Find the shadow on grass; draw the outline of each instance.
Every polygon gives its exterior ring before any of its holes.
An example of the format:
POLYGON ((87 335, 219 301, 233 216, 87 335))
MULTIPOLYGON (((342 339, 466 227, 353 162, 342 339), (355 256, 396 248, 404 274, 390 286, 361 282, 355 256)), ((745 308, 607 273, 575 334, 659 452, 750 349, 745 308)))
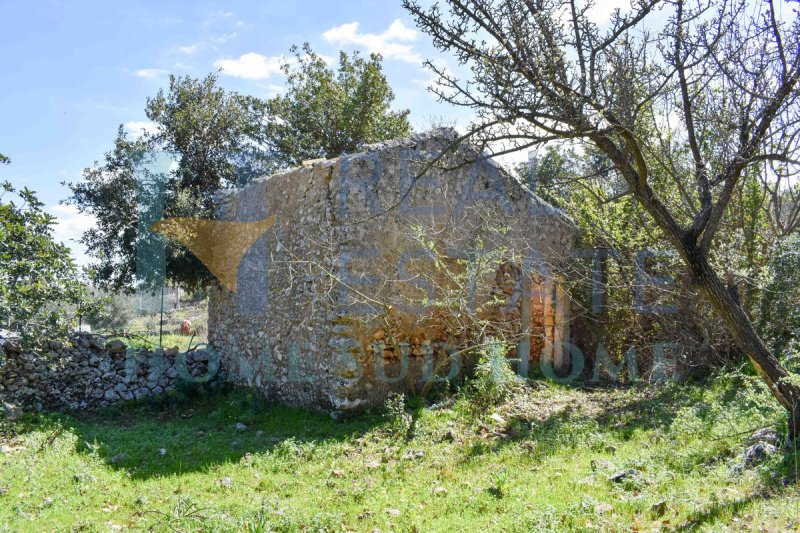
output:
POLYGON ((629 440, 635 433, 668 427, 682 408, 692 401, 685 390, 675 387, 635 387, 620 385, 587 388, 584 384, 578 382, 562 386, 567 389, 579 390, 590 394, 617 391, 622 394, 612 402, 596 405, 594 399, 587 400, 594 405, 587 413, 580 405, 568 405, 542 418, 532 411, 529 418, 519 413, 509 421, 509 425, 505 428, 507 436, 475 444, 466 453, 467 458, 500 451, 503 447, 519 445, 523 441, 536 441, 536 452, 532 453, 532 458, 550 453, 550 451, 575 447, 586 447, 588 441, 600 431, 620 440, 629 440))
MULTIPOLYGON (((529 424, 517 415, 509 420, 504 430, 506 436, 477 442, 464 450, 463 462, 468 462, 484 455, 499 452, 505 448, 531 442, 530 460, 535 463, 564 449, 588 450, 599 457, 607 453, 605 441, 607 437, 624 441, 635 438, 643 432, 652 432, 652 437, 659 439, 668 438, 670 428, 685 407, 692 406, 700 420, 711 414, 713 406, 705 403, 701 392, 705 383, 692 383, 685 386, 648 387, 640 389, 622 386, 591 388, 590 392, 616 390, 620 395, 588 412, 579 406, 568 406, 529 424)), ((775 491, 798 482, 797 471, 800 460, 800 448, 793 453, 785 450, 781 459, 776 458, 760 475, 761 483, 753 493, 742 499, 717 502, 695 513, 675 530, 694 530, 742 512, 750 505, 767 498, 775 491)), ((670 467, 677 472, 689 472, 702 465, 706 467, 718 462, 728 460, 737 455, 750 433, 760 428, 753 428, 744 433, 735 433, 729 438, 738 439, 733 446, 710 446, 685 455, 685 463, 681 466, 674 464, 670 467)), ((714 400, 724 408, 738 403, 736 389, 733 385, 722 390, 714 400)), ((585 389, 580 383, 565 388, 585 389)))
POLYGON ((679 525, 670 531, 693 531, 697 530, 703 526, 714 523, 718 519, 722 519, 725 523, 729 522, 728 517, 736 516, 748 508, 748 506, 768 497, 767 495, 760 493, 753 493, 743 498, 727 501, 718 502, 710 506, 706 509, 695 513, 684 523, 679 525))
POLYGON ((80 453, 96 454, 105 460, 111 467, 127 471, 132 478, 142 479, 204 471, 216 465, 239 462, 245 455, 266 452, 287 444, 312 447, 320 444, 343 443, 359 437, 382 421, 379 416, 367 414, 355 419, 335 421, 327 415, 270 404, 250 391, 227 388, 189 396, 169 397, 160 402, 136 403, 109 408, 95 414, 47 415, 36 423, 39 430, 45 420, 55 427, 59 425, 78 436, 76 447, 80 453))

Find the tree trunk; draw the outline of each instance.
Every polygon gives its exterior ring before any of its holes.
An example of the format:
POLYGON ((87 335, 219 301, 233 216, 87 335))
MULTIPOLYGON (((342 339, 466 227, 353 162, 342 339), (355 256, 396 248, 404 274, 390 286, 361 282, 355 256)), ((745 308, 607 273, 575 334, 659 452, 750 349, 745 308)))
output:
POLYGON ((683 254, 695 282, 724 322, 740 348, 745 352, 760 376, 764 379, 773 395, 789 412, 789 435, 793 440, 800 434, 800 387, 786 380, 791 375, 768 349, 756 331, 752 322, 734 296, 724 285, 711 266, 705 253, 695 247, 683 246, 683 254))
MULTIPOLYGON (((709 263, 707 251, 696 243, 697 237, 683 231, 664 206, 655 200, 649 187, 636 190, 639 183, 636 172, 630 167, 618 164, 618 168, 628 170, 626 180, 636 192, 635 197, 661 228, 679 253, 687 267, 692 279, 723 321, 740 349, 747 355, 757 372, 766 383, 773 395, 789 413, 789 436, 793 440, 800 435, 800 385, 788 381, 791 375, 765 345, 738 299, 724 284, 709 263)), ((609 148, 609 156, 618 156, 621 152, 615 152, 609 148)))

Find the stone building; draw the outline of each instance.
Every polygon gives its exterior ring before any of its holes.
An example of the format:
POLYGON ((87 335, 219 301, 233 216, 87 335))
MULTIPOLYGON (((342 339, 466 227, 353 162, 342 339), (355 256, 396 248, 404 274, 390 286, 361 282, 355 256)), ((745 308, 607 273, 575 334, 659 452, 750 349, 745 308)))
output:
MULTIPOLYGON (((561 341, 569 338, 569 305, 558 286, 558 266, 570 255, 577 230, 567 217, 535 195, 501 167, 467 145, 449 149, 457 134, 451 130, 437 130, 411 138, 370 145, 364 152, 328 160, 309 161, 291 172, 260 179, 219 198, 219 219, 248 223, 275 216, 275 221, 247 251, 238 267, 235 291, 223 288, 212 294, 209 313, 209 343, 225 365, 229 378, 260 390, 272 399, 291 405, 338 412, 380 405, 391 391, 423 391, 447 378, 458 378, 473 362, 477 351, 469 349, 490 339, 505 339, 512 347, 509 353, 521 373, 542 356, 560 362, 561 341)), ((230 240, 230 230, 218 238, 230 240)))

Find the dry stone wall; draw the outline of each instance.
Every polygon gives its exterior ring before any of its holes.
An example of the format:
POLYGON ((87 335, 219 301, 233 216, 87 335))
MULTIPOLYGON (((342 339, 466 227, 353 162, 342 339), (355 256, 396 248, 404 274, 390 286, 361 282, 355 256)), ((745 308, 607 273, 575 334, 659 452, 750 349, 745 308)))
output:
POLYGON ((151 350, 128 348, 122 341, 116 340, 106 343, 100 338, 80 333, 69 342, 52 341, 48 350, 22 350, 17 343, 7 342, 0 349, 0 399, 10 404, 36 410, 48 409, 69 410, 93 409, 123 401, 146 399, 170 393, 181 382, 202 382, 222 376, 219 363, 203 349, 180 354, 176 348, 165 350, 151 350))

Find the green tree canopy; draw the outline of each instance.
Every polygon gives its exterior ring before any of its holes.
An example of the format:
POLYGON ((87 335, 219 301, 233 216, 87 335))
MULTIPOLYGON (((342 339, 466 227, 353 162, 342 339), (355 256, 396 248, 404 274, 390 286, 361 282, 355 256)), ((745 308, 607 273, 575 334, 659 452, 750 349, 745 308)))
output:
POLYGON ((78 271, 71 257, 69 248, 55 241, 53 235, 54 217, 44 211, 44 204, 39 201, 34 192, 26 188, 17 190, 7 181, 0 184, 0 318, 2 327, 11 327, 21 332, 26 339, 35 339, 41 335, 55 335, 66 330, 70 325, 70 308, 74 310, 86 302, 85 286, 80 282, 78 271))
MULTIPOLYGON (((355 151, 366 144, 409 134, 408 111, 391 111, 394 95, 381 69, 381 56, 373 55, 367 60, 357 55, 340 54, 338 70, 329 67, 307 44, 302 53, 295 47, 296 67, 288 63, 283 67, 287 77, 287 94, 267 100, 228 91, 219 86, 216 73, 201 79, 171 76, 169 86, 147 100, 145 112, 157 130, 132 139, 120 126, 112 150, 105 154, 104 160, 85 170, 81 181, 69 184, 72 194, 68 202, 96 218, 98 224, 84 234, 82 241, 95 259, 93 280, 99 287, 112 290, 134 287, 136 273, 137 169, 150 153, 165 151, 174 154, 178 169, 166 175, 164 217, 214 217, 214 195, 221 189, 242 186, 254 178, 294 166, 306 159, 337 156, 344 152, 355 151)), ((190 289, 207 284, 213 278, 202 263, 182 246, 171 242, 167 246, 167 278, 190 289)))
POLYGON ((149 136, 149 149, 173 152, 178 158, 179 169, 177 175, 181 187, 190 189, 195 196, 206 196, 222 188, 242 185, 257 176, 274 171, 277 167, 268 149, 263 125, 266 118, 266 103, 258 98, 224 90, 218 84, 217 74, 210 74, 203 79, 170 76, 169 90, 159 90, 155 97, 148 98, 145 110, 147 117, 158 127, 157 132, 149 136))
POLYGON ((359 151, 366 144, 409 135, 411 128, 408 120, 409 110, 391 111, 391 105, 395 96, 382 71, 382 57, 372 53, 367 60, 355 52, 351 56, 340 51, 338 70, 334 70, 305 43, 302 52, 296 47, 291 48, 296 58, 296 68, 289 63, 284 64, 283 69, 287 77, 287 93, 268 100, 269 120, 266 137, 273 144, 277 158, 285 166, 294 166, 308 159, 337 157, 343 153, 359 151))

